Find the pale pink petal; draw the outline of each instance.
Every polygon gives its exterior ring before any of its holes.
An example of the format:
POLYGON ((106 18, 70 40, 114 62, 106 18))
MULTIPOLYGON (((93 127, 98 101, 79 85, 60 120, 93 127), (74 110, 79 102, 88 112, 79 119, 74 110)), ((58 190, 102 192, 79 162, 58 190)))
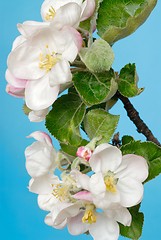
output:
POLYGON ((142 182, 145 181, 148 176, 148 165, 146 161, 143 157, 137 155, 131 154, 127 154, 129 155, 124 155, 122 159, 122 162, 116 172, 116 177, 120 178, 124 178, 128 177, 133 178, 137 180, 142 182))
POLYGON ((91 16, 92 16, 93 12, 94 14, 95 6, 95 0, 85 0, 82 5, 82 10, 81 21, 83 21, 87 19, 91 16))
POLYGON ((19 79, 13 76, 9 70, 7 68, 5 75, 5 77, 8 83, 14 87, 17 88, 24 89, 26 85, 27 81, 28 80, 19 79))
POLYGON ((45 143, 49 145, 50 146, 52 146, 52 140, 48 134, 44 132, 40 131, 36 131, 32 133, 27 137, 30 138, 34 138, 34 139, 43 143, 45 143))
POLYGON ((120 150, 116 147, 112 146, 111 147, 107 146, 108 147, 100 151, 97 152, 97 147, 94 151, 92 156, 89 161, 91 167, 94 172, 97 172, 102 171, 103 173, 107 173, 108 171, 115 172, 118 167, 120 164, 122 159, 122 155, 120 150))
POLYGON ((117 240, 119 236, 119 226, 116 221, 105 216, 105 214, 97 214, 97 219, 96 223, 91 224, 89 227, 89 231, 92 236, 94 239, 95 240, 117 240))
POLYGON ((26 86, 25 92, 25 96, 26 104, 30 109, 37 111, 47 108, 52 105, 55 100, 56 100, 59 93, 59 85, 52 87, 50 87, 49 82, 49 78, 48 74, 42 78, 36 81, 29 81, 26 86))
POLYGON ((6 92, 12 96, 20 98, 24 98, 24 88, 19 88, 15 87, 10 84, 7 84, 6 88, 6 92))
POLYGON ((72 235, 79 235, 84 233, 87 232, 89 227, 88 224, 84 224, 82 221, 82 220, 84 213, 85 212, 82 212, 76 216, 69 219, 67 224, 69 233, 72 235))
POLYGON ((51 87, 54 87, 56 85, 64 84, 68 82, 71 82, 72 78, 72 75, 70 70, 70 66, 68 62, 69 61, 63 60, 60 61, 54 66, 50 72, 49 77, 49 82, 51 87))
POLYGON ((119 179, 118 184, 117 182, 117 187, 120 193, 120 204, 125 207, 131 207, 136 205, 141 202, 141 201, 143 197, 143 184, 138 181, 131 178, 122 178, 124 179, 119 179))
POLYGON ((91 193, 87 191, 81 191, 77 193, 72 196, 74 198, 79 200, 83 200, 92 202, 93 200, 91 193))

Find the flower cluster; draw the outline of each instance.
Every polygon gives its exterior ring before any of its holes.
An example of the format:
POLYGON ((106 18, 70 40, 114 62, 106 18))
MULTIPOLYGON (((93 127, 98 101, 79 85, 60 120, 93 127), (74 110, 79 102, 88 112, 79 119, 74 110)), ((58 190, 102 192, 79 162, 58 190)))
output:
POLYGON ((6 72, 6 79, 8 83, 6 90, 9 94, 18 97, 23 97, 27 106, 30 110, 29 117, 30 121, 39 121, 43 120, 48 112, 48 109, 57 98, 59 93, 71 84, 72 76, 70 68, 70 64, 76 59, 78 53, 82 46, 82 36, 77 30, 80 22, 85 20, 93 14, 95 7, 95 0, 89 0, 45 0, 41 8, 41 13, 43 22, 27 21, 22 24, 18 24, 18 29, 21 35, 16 38, 13 44, 12 50, 8 57, 8 68, 6 72))
POLYGON ((46 133, 40 132, 35 132, 29 135, 37 140, 25 150, 26 160, 26 167, 29 174, 32 177, 29 183, 29 190, 34 193, 38 194, 38 204, 41 209, 49 212, 45 219, 45 223, 57 229, 61 229, 67 226, 70 234, 77 235, 89 232, 95 240, 116 240, 119 236, 119 227, 118 223, 122 223, 125 226, 130 226, 132 218, 128 208, 136 205, 141 202, 143 195, 143 186, 142 182, 148 177, 148 167, 146 161, 143 157, 132 154, 122 156, 121 152, 118 148, 106 143, 93 147, 89 142, 88 146, 83 146, 78 149, 76 158, 71 161, 68 159, 68 165, 64 171, 60 174, 61 178, 54 174, 55 170, 60 166, 60 153, 55 150, 50 138, 46 133), (81 165, 89 166, 87 175, 81 171, 81 165))

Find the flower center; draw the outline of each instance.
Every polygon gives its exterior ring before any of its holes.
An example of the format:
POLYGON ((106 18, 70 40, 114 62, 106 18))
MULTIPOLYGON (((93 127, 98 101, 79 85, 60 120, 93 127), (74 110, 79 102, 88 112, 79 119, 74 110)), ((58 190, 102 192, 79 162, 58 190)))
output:
MULTIPOLYGON (((44 54, 42 53, 40 53, 39 58, 39 68, 43 70, 46 70, 46 72, 49 72, 56 63, 58 62, 59 58, 58 58, 56 53, 55 52, 49 53, 49 50, 48 52, 44 54)), ((46 47, 46 50, 48 50, 48 44, 46 47)))
POLYGON ((95 214, 94 211, 94 206, 90 205, 92 206, 89 206, 87 207, 83 217, 82 220, 83 223, 87 223, 90 224, 95 223, 97 219, 95 214))
POLYGON ((67 187, 62 185, 63 184, 55 184, 57 185, 52 185, 54 188, 52 194, 61 201, 63 201, 67 198, 68 192, 68 188, 67 187))
POLYGON ((108 174, 108 175, 104 177, 104 182, 106 186, 106 190, 112 193, 116 193, 117 191, 116 185, 118 180, 116 178, 115 179, 113 174, 112 174, 108 174))
POLYGON ((54 18, 56 13, 55 9, 51 6, 48 11, 46 15, 45 16, 45 20, 48 21, 53 20, 53 18, 54 18))

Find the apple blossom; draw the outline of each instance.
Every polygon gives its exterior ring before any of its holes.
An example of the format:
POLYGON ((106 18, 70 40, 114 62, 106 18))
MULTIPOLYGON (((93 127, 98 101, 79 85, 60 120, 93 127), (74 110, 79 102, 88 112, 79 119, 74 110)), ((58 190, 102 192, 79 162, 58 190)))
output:
POLYGON ((70 82, 72 78, 72 75, 70 71, 70 66, 69 62, 74 61, 80 48, 82 44, 82 39, 80 34, 74 29, 70 27, 65 27, 60 31, 53 27, 48 26, 38 30, 36 35, 35 33, 28 38, 15 48, 13 49, 8 58, 8 66, 9 70, 14 77, 18 79, 23 79, 27 80, 25 87, 25 100, 28 107, 33 110, 37 111, 45 109, 52 105, 52 104, 56 99, 59 93, 61 85, 70 82))
POLYGON ((89 161, 91 167, 93 172, 95 172, 90 178, 88 188, 92 194, 93 201, 98 208, 104 209, 109 207, 113 203, 118 203, 125 207, 131 207, 141 202, 143 195, 143 187, 142 182, 145 181, 148 176, 148 166, 146 161, 143 157, 136 155, 132 154, 124 155, 123 157, 121 152, 118 148, 113 146, 105 143, 98 146, 94 151, 89 161))
POLYGON ((56 27, 61 28, 64 26, 69 26, 78 27, 80 22, 85 20, 89 18, 93 13, 95 8, 95 1, 93 0, 84 0, 86 1, 80 0, 45 0, 42 5, 41 10, 42 19, 48 22, 52 22, 56 27))

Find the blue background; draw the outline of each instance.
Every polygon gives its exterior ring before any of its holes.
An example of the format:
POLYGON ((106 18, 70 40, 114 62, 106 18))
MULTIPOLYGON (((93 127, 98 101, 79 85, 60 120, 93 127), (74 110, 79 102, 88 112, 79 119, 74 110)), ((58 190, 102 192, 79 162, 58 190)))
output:
MULTIPOLYGON (((0 233, 1 239, 8 240, 33 240, 37 239, 42 240, 64 239, 68 240, 81 239, 91 239, 91 237, 83 236, 73 237, 68 234, 66 229, 62 231, 56 230, 47 226, 42 222, 46 213, 40 210, 37 205, 36 195, 29 193, 27 187, 29 179, 25 169, 24 149, 33 141, 24 137, 37 130, 45 130, 43 124, 31 123, 23 113, 22 108, 23 101, 12 97, 5 93, 5 88, 6 84, 4 75, 6 67, 6 60, 11 48, 11 44, 17 35, 16 24, 28 20, 41 20, 39 9, 43 0, 29 0, 27 1, 17 0, 11 1, 1 1, 0 6, 0 190, 0 233)), ((145 91, 138 97, 131 100, 140 113, 141 116, 149 126, 158 139, 161 141, 161 46, 161 27, 160 29, 161 16, 160 12, 161 8, 161 2, 159 1, 157 6, 145 24, 141 27, 132 35, 118 42, 114 45, 115 57, 114 69, 119 71, 121 67, 130 62, 135 62, 140 79, 139 86, 145 87, 145 91)), ((145 223, 143 233, 142 240, 157 240, 161 239, 161 177, 157 177, 156 179, 146 184, 144 198, 142 206, 145 216, 145 223)), ((146 140, 143 136, 137 133, 135 127, 128 119, 121 103, 119 101, 110 113, 121 114, 121 119, 118 128, 121 136, 125 134, 133 135, 137 139, 146 140)), ((58 143, 54 142, 55 145, 58 149, 58 143)))

